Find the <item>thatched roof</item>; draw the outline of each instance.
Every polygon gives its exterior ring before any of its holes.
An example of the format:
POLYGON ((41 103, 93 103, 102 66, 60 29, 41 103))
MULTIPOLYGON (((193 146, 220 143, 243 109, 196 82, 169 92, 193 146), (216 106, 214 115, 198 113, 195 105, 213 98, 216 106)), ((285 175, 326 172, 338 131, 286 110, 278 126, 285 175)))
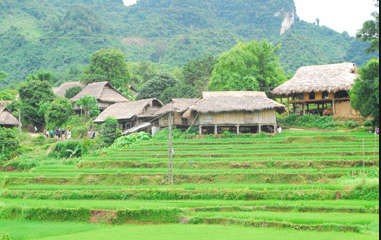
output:
POLYGON ((87 96, 91 96, 95 97, 98 101, 114 103, 121 102, 123 102, 130 101, 120 94, 117 90, 113 88, 109 82, 95 82, 87 85, 87 86, 83 88, 81 92, 80 92, 72 98, 70 99, 74 102, 80 100, 82 97, 87 96))
POLYGON ((1 125, 12 126, 19 126, 20 123, 17 118, 12 115, 7 109, 8 108, 4 108, 0 107, 0 127, 1 125))
POLYGON ((137 101, 124 102, 116 103, 110 106, 103 111, 103 112, 93 121, 97 123, 101 123, 105 121, 107 117, 112 117, 118 120, 125 120, 130 119, 134 117, 146 117, 151 116, 152 118, 157 110, 158 109, 154 109, 152 113, 150 107, 155 106, 162 106, 162 104, 159 100, 151 98, 153 99, 145 99, 137 101))
POLYGON ((354 83, 354 81, 358 76, 356 66, 354 63, 344 63, 324 65, 307 66, 299 68, 296 73, 292 79, 277 87, 271 92, 275 95, 281 95, 288 96, 293 94, 309 92, 320 92, 326 91, 330 92, 345 91, 349 91, 354 83))
POLYGON ((68 89, 75 87, 79 87, 83 88, 84 86, 84 84, 77 81, 78 82, 66 82, 60 85, 59 87, 53 88, 53 93, 54 91, 55 95, 62 97, 65 97, 65 94, 68 89))
POLYGON ((203 92, 203 98, 198 101, 192 106, 188 109, 201 113, 206 113, 229 112, 233 112, 242 111, 249 112, 273 109, 283 111, 285 106, 268 98, 264 92, 244 91, 220 91, 218 92, 203 92))
POLYGON ((162 107, 159 111, 156 112, 156 115, 162 115, 166 114, 170 112, 174 112, 181 113, 185 112, 188 108, 196 103, 199 99, 195 98, 175 98, 171 100, 171 102, 162 107))

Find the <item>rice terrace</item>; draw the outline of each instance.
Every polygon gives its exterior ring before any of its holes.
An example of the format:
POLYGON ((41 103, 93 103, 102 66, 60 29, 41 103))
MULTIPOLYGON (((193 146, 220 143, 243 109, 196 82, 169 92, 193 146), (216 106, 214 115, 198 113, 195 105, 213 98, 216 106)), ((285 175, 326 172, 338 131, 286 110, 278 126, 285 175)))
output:
POLYGON ((29 170, 19 171, 7 171, 7 167, 1 172, 0 229, 4 239, 78 239, 175 239, 378 239, 379 210, 378 203, 378 182, 379 168, 378 153, 379 139, 373 134, 352 131, 346 132, 296 130, 286 130, 281 134, 272 136, 260 135, 246 135, 217 138, 205 136, 201 139, 175 139, 173 145, 175 150, 174 161, 174 185, 167 185, 167 140, 153 138, 134 144, 123 150, 109 149, 88 155, 76 161, 59 161, 51 159, 33 159, 39 164, 29 170))
POLYGON ((379 159, 380 136, 379 77, 379 0, 233 0, 0 0, 0 240, 379 240, 379 159))

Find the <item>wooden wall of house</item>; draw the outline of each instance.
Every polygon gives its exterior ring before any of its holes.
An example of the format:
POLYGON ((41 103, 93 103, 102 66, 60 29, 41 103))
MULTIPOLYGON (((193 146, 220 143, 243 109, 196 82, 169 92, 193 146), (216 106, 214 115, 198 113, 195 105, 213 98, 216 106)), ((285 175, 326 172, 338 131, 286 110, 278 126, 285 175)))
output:
POLYGON ((335 103, 335 110, 334 117, 351 118, 357 118, 362 116, 355 110, 351 107, 350 101, 345 101, 343 102, 339 102, 335 103))
POLYGON ((267 124, 271 125, 276 124, 276 117, 275 110, 263 110, 265 111, 247 112, 234 112, 212 113, 201 113, 198 119, 197 124, 202 125, 238 125, 236 124, 245 125, 267 124))
MULTIPOLYGON (((182 126, 184 125, 183 118, 182 119, 182 114, 176 112, 173 116, 173 125, 182 126)), ((165 116, 160 117, 159 122, 159 126, 162 127, 168 127, 168 114, 164 115, 165 116)))

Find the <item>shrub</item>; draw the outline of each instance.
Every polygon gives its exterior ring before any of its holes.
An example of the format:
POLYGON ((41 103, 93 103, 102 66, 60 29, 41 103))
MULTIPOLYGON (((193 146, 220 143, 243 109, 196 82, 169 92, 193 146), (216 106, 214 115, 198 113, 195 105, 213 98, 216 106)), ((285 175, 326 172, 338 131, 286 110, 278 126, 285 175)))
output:
POLYGON ((17 131, 16 129, 12 129, 0 127, 0 161, 8 160, 16 156, 20 151, 20 146, 19 141, 17 137, 17 131))
MULTIPOLYGON (((172 128, 172 135, 173 139, 190 139, 196 136, 196 131, 194 131, 194 128, 189 130, 190 131, 183 131, 179 129, 174 128, 173 130, 172 128)), ((153 139, 160 140, 164 140, 168 139, 168 133, 169 135, 168 128, 165 128, 156 133, 153 137, 153 139)))
POLYGON ((292 114, 292 115, 287 116, 279 118, 278 121, 279 125, 284 126, 296 126, 301 127, 316 128, 329 129, 333 129, 337 127, 337 124, 332 117, 328 116, 309 115, 305 115, 301 116, 292 114))
POLYGON ((145 132, 137 132, 139 133, 135 133, 125 136, 124 136, 117 138, 111 146, 111 148, 115 148, 115 149, 119 148, 123 148, 127 147, 132 144, 137 143, 151 139, 151 135, 145 132))
POLYGON ((101 138, 105 146, 110 146, 114 141, 116 139, 119 137, 120 137, 121 133, 120 129, 118 127, 118 122, 116 119, 109 117, 108 117, 102 125, 101 128, 100 135, 101 133, 101 138))
POLYGON ((67 141, 65 142, 58 142, 54 147, 54 149, 52 153, 56 158, 73 158, 80 157, 84 154, 87 153, 87 149, 85 145, 80 141, 67 141))
POLYGON ((373 125, 373 121, 371 120, 367 120, 364 122, 364 126, 367 127, 372 127, 373 125))
POLYGON ((346 128, 350 128, 351 129, 359 127, 360 125, 359 123, 354 121, 348 120, 347 119, 344 123, 344 127, 346 128))

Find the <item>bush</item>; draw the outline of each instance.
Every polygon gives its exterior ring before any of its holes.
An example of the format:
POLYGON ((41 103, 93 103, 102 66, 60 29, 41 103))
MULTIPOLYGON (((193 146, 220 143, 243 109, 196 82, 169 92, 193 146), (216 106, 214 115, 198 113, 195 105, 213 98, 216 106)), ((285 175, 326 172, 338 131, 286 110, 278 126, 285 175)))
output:
POLYGON ((58 142, 54 147, 53 153, 51 154, 57 158, 73 158, 80 157, 84 154, 87 153, 87 149, 85 145, 80 141, 66 141, 64 142, 58 142))
POLYGON ((139 133, 135 133, 125 136, 124 136, 117 138, 111 146, 111 148, 117 149, 118 148, 125 148, 132 144, 137 143, 151 139, 151 135, 145 132, 137 132, 139 133))
POLYGON ((367 127, 372 127, 373 125, 373 121, 371 120, 367 120, 364 122, 364 126, 367 127))
MULTIPOLYGON (((191 129, 188 131, 183 131, 179 129, 174 128, 173 130, 172 128, 172 135, 173 139, 190 139, 196 136, 196 131, 193 130, 195 129, 191 129)), ((169 128, 165 128, 156 133, 153 137, 153 139, 160 140, 164 140, 168 139, 169 132, 168 129, 169 128)))
POLYGON ((17 131, 16 129, 12 129, 0 127, 0 162, 6 160, 8 160, 16 156, 20 151, 20 146, 19 141, 17 135, 17 131))
POLYGON ((354 121, 348 120, 347 119, 344 123, 344 127, 346 128, 350 128, 351 129, 356 128, 360 126, 360 124, 354 121))
POLYGON ((278 119, 278 124, 282 126, 291 126, 289 127, 295 126, 299 127, 316 128, 329 129, 333 129, 337 127, 337 124, 332 117, 328 116, 310 115, 305 115, 301 116, 292 114, 288 116, 282 117, 278 119))
POLYGON ((110 117, 108 118, 107 118, 103 124, 102 124, 100 133, 101 137, 102 140, 105 146, 109 146, 121 135, 121 131, 118 127, 118 121, 115 119, 110 117))

